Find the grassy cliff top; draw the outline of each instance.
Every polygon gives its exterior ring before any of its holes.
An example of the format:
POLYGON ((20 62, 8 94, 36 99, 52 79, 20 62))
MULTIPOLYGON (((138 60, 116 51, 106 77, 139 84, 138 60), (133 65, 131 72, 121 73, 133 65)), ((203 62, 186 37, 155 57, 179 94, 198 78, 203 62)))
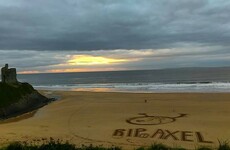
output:
POLYGON ((15 103, 19 101, 22 97, 28 94, 30 94, 34 91, 35 91, 33 87, 30 84, 26 83, 10 84, 0 82, 0 108, 5 107, 13 103, 15 103))

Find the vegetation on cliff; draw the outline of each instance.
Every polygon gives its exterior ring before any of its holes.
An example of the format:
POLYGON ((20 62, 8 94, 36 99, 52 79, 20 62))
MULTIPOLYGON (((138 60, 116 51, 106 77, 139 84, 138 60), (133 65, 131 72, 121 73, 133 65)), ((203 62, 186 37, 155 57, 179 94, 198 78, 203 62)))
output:
POLYGON ((11 84, 0 82, 0 108, 6 107, 13 103, 15 103, 17 102, 25 96, 29 94, 30 94, 35 91, 33 87, 31 85, 27 83, 23 83, 11 84))
MULTIPOLYGON (((123 148, 114 146, 110 147, 96 146, 91 145, 87 146, 81 145, 83 146, 77 146, 73 144, 66 142, 63 143, 59 141, 49 141, 48 143, 46 142, 40 145, 32 144, 16 142, 12 143, 5 147, 1 148, 0 149, 1 150, 123 150, 121 149, 123 148)), ((171 147, 161 144, 154 144, 148 147, 140 147, 133 150, 186 150, 185 148, 177 147, 171 147)), ((211 147, 198 147, 194 149, 196 150, 230 150, 230 147, 228 143, 226 142, 222 143, 221 142, 219 146, 215 148, 211 147)))
POLYGON ((17 116, 37 109, 42 107, 47 104, 51 100, 42 95, 31 86, 30 84, 26 83, 19 83, 21 82, 13 83, 7 83, 1 82, 0 85, 0 121, 8 118, 17 116))

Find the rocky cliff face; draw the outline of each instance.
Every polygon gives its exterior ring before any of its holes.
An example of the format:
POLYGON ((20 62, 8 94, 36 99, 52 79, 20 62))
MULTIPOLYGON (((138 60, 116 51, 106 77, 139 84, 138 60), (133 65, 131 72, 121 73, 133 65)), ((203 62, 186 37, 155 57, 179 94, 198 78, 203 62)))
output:
POLYGON ((42 95, 34 89, 31 85, 27 83, 9 84, 4 83, 0 83, 0 119, 3 119, 22 114, 36 109, 41 107, 45 105, 49 102, 49 99, 42 95))

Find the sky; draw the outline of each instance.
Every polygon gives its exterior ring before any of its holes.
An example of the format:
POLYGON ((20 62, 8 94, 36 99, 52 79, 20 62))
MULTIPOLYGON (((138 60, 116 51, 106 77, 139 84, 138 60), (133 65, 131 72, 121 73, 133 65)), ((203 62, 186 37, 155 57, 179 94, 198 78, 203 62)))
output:
POLYGON ((215 67, 230 66, 230 0, 38 0, 34 1, 28 0, 0 0, 0 65, 7 63, 12 67, 16 67, 19 73, 38 73, 61 72, 113 71, 120 70, 133 70, 194 67, 215 67))

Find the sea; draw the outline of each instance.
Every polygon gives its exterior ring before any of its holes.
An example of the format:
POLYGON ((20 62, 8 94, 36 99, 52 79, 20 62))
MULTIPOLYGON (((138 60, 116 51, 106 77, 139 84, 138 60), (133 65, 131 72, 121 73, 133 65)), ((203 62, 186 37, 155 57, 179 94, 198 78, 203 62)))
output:
POLYGON ((184 68, 172 69, 150 70, 143 70, 121 71, 99 72, 89 72, 67 73, 56 73, 34 74, 18 74, 18 80, 22 82, 27 82, 33 85, 35 89, 42 90, 51 90, 74 91, 83 91, 106 92, 124 92, 147 93, 160 93, 165 92, 169 93, 178 92, 230 92, 230 67, 220 67, 216 68, 184 68))

